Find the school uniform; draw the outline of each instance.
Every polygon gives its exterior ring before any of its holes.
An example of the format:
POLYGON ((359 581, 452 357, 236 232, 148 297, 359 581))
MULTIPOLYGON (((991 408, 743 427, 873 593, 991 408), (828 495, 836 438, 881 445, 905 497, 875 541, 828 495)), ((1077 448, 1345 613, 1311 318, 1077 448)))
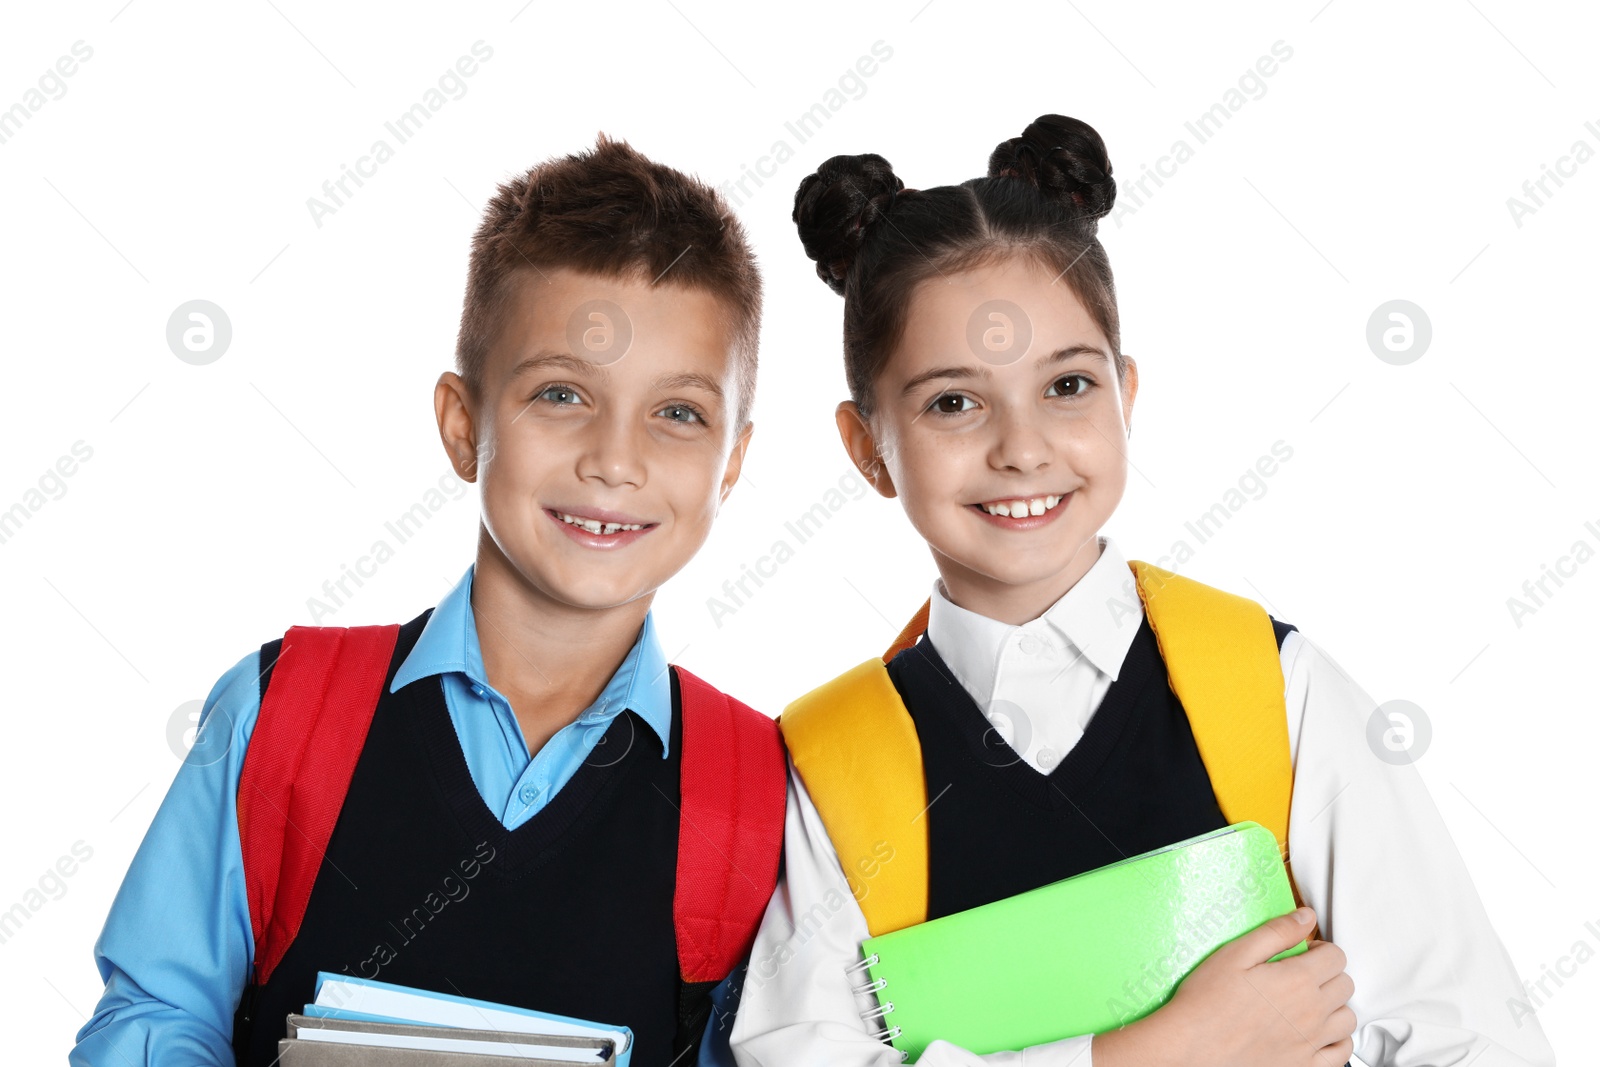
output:
MULTIPOLYGON (((69 1059, 74 1065, 204 1063, 272 1064, 286 1015, 312 1000, 317 970, 344 973, 629 1026, 635 1033, 633 1062, 640 1066, 669 1063, 681 990, 672 919, 678 831, 680 709, 652 616, 596 701, 531 757, 509 702, 487 682, 471 599, 473 565, 439 603, 401 627, 386 680, 299 933, 265 985, 247 990, 254 949, 235 802, 245 755, 281 639, 243 657, 214 687, 205 705, 199 734, 132 862, 94 951, 106 989, 69 1059)), ((711 1026, 700 1047, 702 1062, 723 1062, 726 1027, 711 1026)))
MULTIPOLYGON (((1165 669, 1124 557, 1110 538, 1100 537, 1101 556, 1078 583, 1037 619, 1014 627, 959 608, 934 584, 925 637, 889 662, 889 675, 916 725, 927 782, 928 919, 973 907, 1225 825, 1183 710, 1168 686, 1165 669)), ((1292 624, 1272 620, 1283 670, 1294 781, 1288 835, 1294 874, 1305 903, 1315 909, 1323 937, 1343 948, 1354 983, 1355 1054, 1373 1067, 1471 1062, 1477 1067, 1550 1067, 1555 1058, 1536 1020, 1514 1022, 1505 1005, 1523 988, 1415 766, 1384 763, 1368 747, 1366 726, 1376 704, 1292 624)), ((784 874, 757 935, 732 1037, 733 1058, 743 1067, 898 1064, 901 1054, 877 1038, 877 1025, 862 1019, 877 1003, 847 972, 869 931, 816 807, 790 761, 784 874)), ((917 1062, 925 1067, 985 1064, 1092 1067, 1092 1038, 1083 1035, 1015 1052, 980 1055, 937 1040, 917 1062)))

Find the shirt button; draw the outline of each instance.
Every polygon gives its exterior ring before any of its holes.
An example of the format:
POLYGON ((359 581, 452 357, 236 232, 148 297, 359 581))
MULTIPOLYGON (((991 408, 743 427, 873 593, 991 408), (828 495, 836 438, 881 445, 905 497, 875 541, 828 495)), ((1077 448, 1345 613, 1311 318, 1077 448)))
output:
POLYGON ((1043 646, 1041 641, 1036 637, 1030 634, 1023 634, 1018 643, 1020 651, 1026 655, 1036 655, 1041 651, 1043 646))
POLYGON ((540 790, 531 784, 523 786, 520 792, 520 798, 525 804, 530 804, 538 797, 540 790))
POLYGON ((477 696, 482 697, 485 691, 483 687, 477 683, 473 683, 470 688, 473 694, 477 696))
POLYGON ((1049 747, 1045 747, 1040 750, 1037 755, 1038 764, 1043 768, 1048 770, 1054 767, 1060 758, 1055 751, 1049 747))

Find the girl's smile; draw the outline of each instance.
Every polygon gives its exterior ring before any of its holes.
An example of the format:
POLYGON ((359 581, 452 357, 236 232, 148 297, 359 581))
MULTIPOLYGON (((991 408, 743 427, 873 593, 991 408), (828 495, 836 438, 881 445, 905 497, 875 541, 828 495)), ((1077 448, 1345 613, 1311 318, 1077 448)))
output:
POLYGON ((1034 495, 1019 494, 1013 497, 978 504, 968 505, 986 521, 1002 529, 1013 530, 1033 530, 1052 522, 1060 513, 1070 494, 1056 494, 1034 495))

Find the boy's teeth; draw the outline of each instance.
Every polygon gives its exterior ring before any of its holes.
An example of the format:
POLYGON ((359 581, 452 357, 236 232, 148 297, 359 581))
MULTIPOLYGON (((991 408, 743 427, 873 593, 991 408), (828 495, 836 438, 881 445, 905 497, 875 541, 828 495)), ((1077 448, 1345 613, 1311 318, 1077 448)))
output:
POLYGON ((1062 497, 1055 495, 1048 495, 1041 497, 1004 501, 982 505, 988 513, 1003 517, 1020 517, 1041 515, 1058 505, 1062 497))
POLYGON ((593 534, 613 534, 620 531, 632 531, 642 529, 644 524, 633 524, 603 523, 598 520, 586 519, 564 513, 557 513, 561 520, 567 523, 581 527, 593 534))

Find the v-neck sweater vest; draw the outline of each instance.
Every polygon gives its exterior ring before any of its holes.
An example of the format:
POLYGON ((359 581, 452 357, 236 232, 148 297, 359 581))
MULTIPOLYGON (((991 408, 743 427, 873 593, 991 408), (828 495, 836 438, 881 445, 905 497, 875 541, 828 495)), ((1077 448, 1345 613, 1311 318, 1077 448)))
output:
MULTIPOLYGON (((929 868, 928 919, 936 918, 1001 899, 1226 825, 1182 705, 1172 691, 1152 628, 1144 618, 1123 663, 1079 741, 1047 775, 1035 770, 1002 738, 927 638, 896 655, 888 666, 890 677, 911 715, 920 741, 928 799, 929 868)), ((1272 620, 1278 647, 1294 626, 1272 620)))
MULTIPOLYGON (((252 1023, 244 1022, 245 1002, 235 1019, 235 1048, 241 1067, 274 1064, 286 1016, 312 1001, 317 971, 348 974, 631 1027, 636 1067, 671 1063, 680 992, 673 912, 679 820, 680 701, 675 678, 668 758, 653 730, 630 710, 618 715, 584 765, 539 813, 507 831, 476 789, 447 709, 440 677, 434 674, 389 692, 395 673, 418 639, 431 609, 402 626, 377 708, 297 935, 267 984, 253 990, 252 1023)), ((264 645, 262 663, 275 661, 280 640, 264 645)))

